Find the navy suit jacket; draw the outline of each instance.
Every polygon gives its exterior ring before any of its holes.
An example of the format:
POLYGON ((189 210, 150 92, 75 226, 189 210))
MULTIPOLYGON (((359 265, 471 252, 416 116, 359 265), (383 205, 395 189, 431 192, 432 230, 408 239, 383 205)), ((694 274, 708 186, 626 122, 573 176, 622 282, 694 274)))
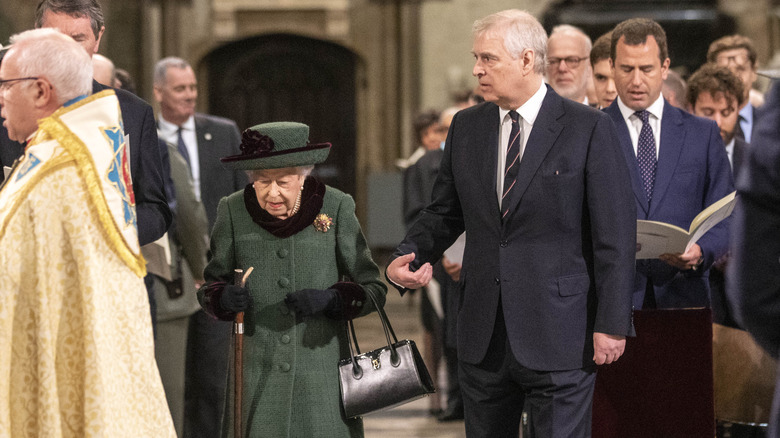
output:
MULTIPOLYGON (((716 122, 694 116, 671 105, 665 100, 662 117, 660 146, 653 198, 649 204, 644 190, 627 124, 623 118, 616 99, 605 111, 614 121, 623 150, 624 157, 629 169, 638 219, 666 222, 687 230, 695 216, 707 207, 730 193, 734 190, 732 175, 727 155, 716 122)), ((637 261, 633 306, 641 309, 648 279, 653 283, 657 308, 695 307, 710 306, 708 278, 706 271, 716 259, 728 250, 728 218, 714 227, 698 241, 704 258, 702 269, 681 271, 657 259, 637 261)))
POLYGON ((538 371, 571 370, 593 365, 593 331, 619 335, 632 334, 630 295, 633 280, 636 224, 628 173, 611 120, 599 111, 560 97, 548 85, 543 104, 529 136, 512 196, 504 200, 510 211, 502 221, 496 193, 496 174, 499 133, 499 107, 492 103, 484 103, 457 113, 452 121, 430 205, 424 209, 392 257, 416 252, 415 266, 436 261, 465 229, 467 238, 460 281, 461 301, 458 317, 457 342, 459 360, 477 365, 487 354, 500 301, 511 349, 519 364, 538 371))
MULTIPOLYGON (((155 121, 152 109, 147 103, 133 94, 120 89, 114 89, 118 98, 123 120, 125 134, 129 135, 131 176, 135 195, 139 241, 142 246, 155 241, 164 235, 172 221, 172 215, 168 205, 163 182, 163 167, 158 140, 155 121)), ((93 81, 93 93, 111 88, 93 81)))
MULTIPOLYGON (((775 358, 780 358, 780 257, 780 167, 780 85, 775 82, 762 109, 762 116, 755 130, 748 156, 737 183, 740 199, 734 214, 734 237, 731 250, 732 255, 728 269, 728 285, 727 292, 734 307, 738 322, 750 332, 759 344, 775 358)), ((780 383, 776 383, 768 436, 777 436, 780 431, 780 383)))

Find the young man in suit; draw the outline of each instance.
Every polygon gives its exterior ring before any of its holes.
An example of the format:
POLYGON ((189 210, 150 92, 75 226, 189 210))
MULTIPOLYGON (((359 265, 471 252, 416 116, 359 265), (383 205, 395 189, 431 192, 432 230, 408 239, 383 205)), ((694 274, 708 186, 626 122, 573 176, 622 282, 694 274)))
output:
MULTIPOLYGON (((216 217, 216 210, 220 199, 244 188, 248 180, 242 172, 225 169, 219 161, 221 157, 239 154, 240 134, 235 122, 224 118, 196 113, 197 83, 194 72, 189 63, 180 58, 168 57, 157 62, 154 74, 154 97, 160 105, 158 127, 159 137, 176 146, 179 153, 188 164, 196 197, 203 204, 208 221, 208 231, 212 230, 216 217)), ((184 420, 184 435, 190 437, 218 437, 224 406, 231 323, 213 319, 199 308, 191 317, 186 339, 187 345, 184 420)), ((195 285, 189 285, 193 288, 185 293, 195 293, 195 285)))
POLYGON ((739 121, 736 136, 743 139, 750 144, 755 129, 760 113, 751 101, 750 96, 753 85, 757 79, 757 52, 751 39, 741 35, 731 35, 716 40, 708 47, 707 61, 729 69, 743 81, 743 101, 739 109, 739 121))
MULTIPOLYGON (((123 119, 125 135, 128 137, 130 146, 130 166, 138 220, 138 236, 141 246, 161 238, 170 225, 172 218, 164 191, 162 165, 152 109, 148 104, 136 96, 121 90, 115 90, 119 101, 123 119)), ((97 0, 42 0, 37 7, 35 19, 35 28, 53 27, 70 36, 84 48, 90 56, 98 52, 101 39, 105 29, 102 9, 97 0)), ((93 80, 93 93, 109 88, 93 80)))
POLYGON ((460 280, 461 300, 457 331, 459 375, 465 407, 466 432, 469 437, 518 436, 522 409, 529 411, 534 436, 590 437, 592 395, 596 365, 614 362, 622 355, 626 336, 632 332, 630 298, 635 248, 636 220, 628 173, 613 125, 606 114, 558 95, 544 83, 547 35, 539 22, 525 11, 506 10, 477 21, 473 28, 474 75, 479 79, 479 92, 487 102, 456 113, 451 125, 431 200, 394 254, 385 274, 401 293, 425 285, 431 279, 431 266, 465 229, 466 243, 460 280))
MULTIPOLYGON (((720 131, 721 137, 725 146, 735 180, 748 151, 748 145, 745 140, 735 136, 738 119, 738 110, 742 105, 744 98, 742 81, 726 67, 720 67, 714 64, 706 64, 691 76, 688 82, 687 101, 693 114, 715 121, 720 131)), ((733 318, 732 312, 726 302, 724 271, 729 256, 723 256, 712 265, 709 274, 709 282, 712 302, 713 322, 732 327, 738 327, 733 318)))
MULTIPOLYGON (((662 98, 661 89, 669 68, 665 32, 658 23, 648 19, 631 19, 620 23, 612 30, 611 59, 619 98, 605 110, 615 123, 625 159, 631 174, 630 185, 633 189, 638 219, 667 222, 687 230, 696 214, 733 191, 731 171, 718 127, 714 122, 694 116, 671 105, 662 98)), ((684 254, 663 254, 660 259, 637 261, 633 304, 635 308, 705 307, 710 305, 707 271, 711 264, 726 252, 728 243, 728 219, 714 227, 684 254)))

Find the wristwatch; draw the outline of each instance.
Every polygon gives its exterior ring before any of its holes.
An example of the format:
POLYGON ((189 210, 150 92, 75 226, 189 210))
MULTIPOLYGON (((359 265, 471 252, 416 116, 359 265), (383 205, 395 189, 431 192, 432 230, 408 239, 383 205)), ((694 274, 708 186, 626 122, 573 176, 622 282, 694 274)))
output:
POLYGON ((704 258, 703 256, 700 256, 696 264, 693 266, 691 268, 692 271, 698 271, 699 269, 702 265, 703 264, 704 258))

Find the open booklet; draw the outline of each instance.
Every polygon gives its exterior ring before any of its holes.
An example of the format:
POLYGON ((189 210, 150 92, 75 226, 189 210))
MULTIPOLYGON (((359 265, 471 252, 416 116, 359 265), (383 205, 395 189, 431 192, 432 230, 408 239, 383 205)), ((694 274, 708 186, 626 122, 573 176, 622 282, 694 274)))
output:
POLYGON ((731 214, 736 202, 736 191, 728 195, 711 205, 696 216, 691 223, 689 231, 676 226, 661 222, 641 220, 637 220, 637 246, 636 259, 648 259, 657 258, 664 253, 684 253, 708 231, 731 214))

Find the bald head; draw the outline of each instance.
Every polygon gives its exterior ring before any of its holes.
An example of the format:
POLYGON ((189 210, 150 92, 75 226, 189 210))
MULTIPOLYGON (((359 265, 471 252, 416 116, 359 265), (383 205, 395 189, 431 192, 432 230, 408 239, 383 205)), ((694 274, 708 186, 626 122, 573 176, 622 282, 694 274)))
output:
POLYGON ((112 61, 103 55, 97 54, 92 55, 93 75, 94 79, 101 84, 111 87, 113 87, 115 82, 115 67, 112 61))

